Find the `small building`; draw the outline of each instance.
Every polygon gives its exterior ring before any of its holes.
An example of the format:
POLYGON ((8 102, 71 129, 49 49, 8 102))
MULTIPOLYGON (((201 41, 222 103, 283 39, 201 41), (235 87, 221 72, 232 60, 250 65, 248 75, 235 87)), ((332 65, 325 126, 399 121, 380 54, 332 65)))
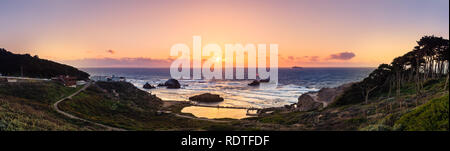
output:
POLYGON ((90 79, 97 82, 125 82, 126 80, 126 78, 124 77, 117 77, 113 75, 112 77, 104 76, 91 76, 90 79))
POLYGON ((17 81, 17 79, 7 78, 7 82, 10 83, 16 83, 17 81))
POLYGON ((78 86, 85 85, 87 82, 83 80, 78 80, 80 81, 76 81, 76 85, 78 86))
POLYGON ((77 79, 79 78, 75 77, 67 76, 59 75, 61 76, 50 78, 54 81, 55 81, 59 82, 65 86, 70 87, 76 87, 77 83, 77 79))
POLYGON ((91 76, 90 79, 94 81, 103 81, 104 82, 108 81, 108 77, 106 76, 91 76))
POLYGON ((125 77, 117 77, 113 75, 110 79, 109 81, 116 82, 125 82, 126 81, 125 77))

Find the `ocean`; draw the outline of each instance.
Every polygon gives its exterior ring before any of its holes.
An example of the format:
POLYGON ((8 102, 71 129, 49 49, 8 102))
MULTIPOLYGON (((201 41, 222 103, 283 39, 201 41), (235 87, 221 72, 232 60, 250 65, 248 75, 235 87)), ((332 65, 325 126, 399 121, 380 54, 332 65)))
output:
MULTIPOLYGON (((279 68, 278 75, 278 84, 277 88, 271 89, 261 89, 257 87, 248 86, 247 84, 254 80, 179 80, 182 86, 182 89, 167 89, 163 87, 148 90, 141 88, 147 82, 155 86, 160 83, 163 83, 170 78, 170 72, 169 68, 82 68, 81 70, 87 72, 92 76, 116 76, 125 77, 126 81, 145 91, 151 93, 164 100, 177 101, 188 101, 189 97, 207 92, 217 94, 224 98, 224 102, 209 104, 210 105, 249 107, 263 108, 272 107, 278 107, 294 103, 296 103, 299 96, 305 93, 313 91, 317 91, 325 87, 335 87, 345 83, 359 81, 367 77, 374 68, 303 68, 299 69, 289 68, 279 68)), ((214 109, 198 107, 192 107, 183 110, 196 116, 210 118, 242 118, 246 117, 244 111, 232 112, 238 110, 228 109, 214 109)))

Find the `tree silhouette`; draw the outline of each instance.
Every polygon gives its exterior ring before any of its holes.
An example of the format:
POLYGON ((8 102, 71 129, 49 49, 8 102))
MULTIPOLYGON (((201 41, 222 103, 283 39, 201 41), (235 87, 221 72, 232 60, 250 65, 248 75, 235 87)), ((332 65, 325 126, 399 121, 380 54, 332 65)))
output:
POLYGON ((441 37, 431 36, 423 36, 417 43, 417 45, 409 52, 402 56, 397 57, 389 64, 382 64, 376 69, 366 78, 350 87, 344 94, 346 96, 339 97, 335 104, 342 105, 364 101, 368 102, 371 93, 377 91, 380 93, 387 92, 389 98, 392 89, 395 88, 396 92, 396 96, 399 96, 403 85, 409 82, 415 82, 416 95, 420 97, 423 86, 426 81, 441 78, 446 75, 446 79, 444 89, 448 89, 449 75, 449 40, 441 37), (357 92, 362 92, 361 95, 354 94, 357 92))
POLYGON ((80 79, 89 79, 89 74, 85 72, 81 71, 76 68, 70 66, 39 58, 38 56, 33 56, 33 57, 28 54, 14 54, 0 47, 0 72, 2 75, 13 76, 24 76, 28 77, 43 78, 49 78, 61 75, 66 75, 78 77, 80 79))

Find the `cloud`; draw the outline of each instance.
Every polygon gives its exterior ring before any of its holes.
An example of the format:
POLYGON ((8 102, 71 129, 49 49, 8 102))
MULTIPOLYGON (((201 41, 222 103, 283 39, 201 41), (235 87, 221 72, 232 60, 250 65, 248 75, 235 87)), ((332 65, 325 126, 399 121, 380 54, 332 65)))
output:
POLYGON ((321 60, 319 56, 289 56, 286 58, 280 58, 281 61, 289 64, 290 63, 297 63, 314 62, 319 62, 321 60))
POLYGON ((310 62, 315 62, 319 61, 319 56, 311 56, 309 59, 310 62))
POLYGON ((116 53, 114 52, 116 51, 110 49, 105 51, 108 53, 113 54, 116 53))
POLYGON ((293 56, 289 56, 288 59, 290 60, 294 60, 295 58, 293 56))
POLYGON ((347 60, 350 60, 356 56, 353 52, 341 52, 339 53, 331 54, 327 56, 289 56, 285 58, 281 57, 280 59, 279 57, 280 62, 280 66, 284 66, 287 67, 291 66, 322 67, 339 67, 350 66, 348 67, 369 66, 367 63, 357 63, 349 61, 347 60))
POLYGON ((340 52, 342 53, 332 54, 328 57, 328 59, 341 60, 349 60, 355 57, 356 55, 352 52, 340 52))
POLYGON ((67 64, 78 67, 139 67, 143 68, 162 67, 170 67, 172 60, 171 58, 165 59, 157 59, 145 58, 141 57, 143 58, 89 58, 73 60, 63 60, 60 62, 67 64))

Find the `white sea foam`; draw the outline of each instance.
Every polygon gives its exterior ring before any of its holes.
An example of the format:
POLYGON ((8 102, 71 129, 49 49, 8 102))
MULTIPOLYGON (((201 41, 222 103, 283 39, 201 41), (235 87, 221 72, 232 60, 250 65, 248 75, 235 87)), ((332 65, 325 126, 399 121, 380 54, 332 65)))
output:
MULTIPOLYGON (((188 97, 207 92, 211 93, 218 94, 225 99, 224 102, 219 103, 216 105, 231 106, 235 106, 256 107, 260 108, 281 106, 289 104, 296 103, 299 96, 304 93, 312 91, 317 91, 317 89, 300 86, 294 84, 284 85, 280 85, 274 89, 261 89, 256 87, 252 87, 247 85, 250 81, 246 80, 234 81, 216 81, 194 80, 180 80, 182 87, 181 89, 167 89, 163 87, 159 87, 155 89, 145 90, 165 100, 188 101, 188 97)), ((155 81, 132 79, 127 80, 140 88, 147 82, 156 86, 158 83, 162 83, 167 79, 162 79, 155 81)))
POLYGON ((154 94, 164 100, 188 101, 188 97, 208 92, 218 94, 225 99, 224 101, 212 105, 248 107, 256 107, 260 108, 271 107, 276 107, 296 103, 299 96, 310 91, 317 91, 323 87, 334 87, 342 84, 361 80, 369 74, 374 69, 366 68, 315 68, 306 68, 301 70, 279 69, 279 83, 277 88, 271 89, 260 89, 256 87, 252 87, 247 85, 252 80, 179 80, 181 84, 181 89, 167 89, 163 87, 158 87, 154 89, 146 90, 142 88, 145 83, 156 85, 164 82, 170 78, 169 69, 121 68, 90 68, 82 70, 87 71, 90 75, 121 76, 126 77, 128 82, 132 83, 137 87, 154 94))

